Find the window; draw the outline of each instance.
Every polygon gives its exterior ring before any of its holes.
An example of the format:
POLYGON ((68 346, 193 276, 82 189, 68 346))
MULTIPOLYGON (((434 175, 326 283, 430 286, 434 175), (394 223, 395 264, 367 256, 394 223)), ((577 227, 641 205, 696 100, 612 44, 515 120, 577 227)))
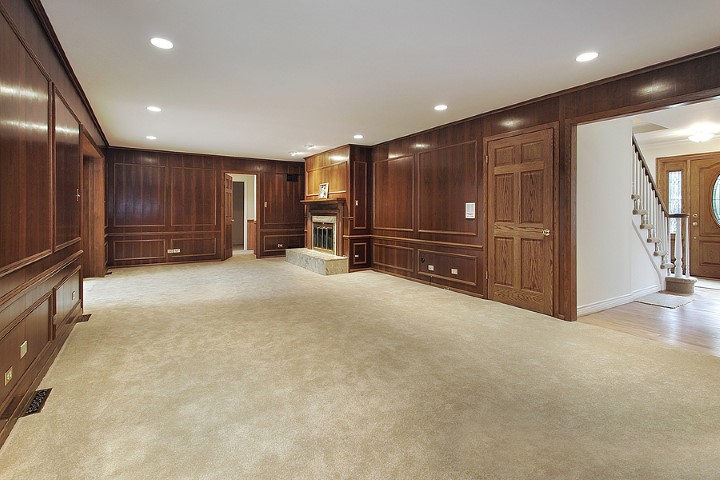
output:
MULTIPOLYGON (((672 171, 668 173, 668 209, 670 214, 682 213, 682 171, 672 171)), ((670 219, 669 226, 671 235, 677 232, 678 219, 670 219)), ((720 188, 716 181, 716 190, 720 188)), ((718 211, 720 214, 720 204, 718 211)))
POLYGON ((720 175, 718 175, 714 184, 713 189, 711 195, 711 202, 713 214, 717 223, 720 224, 720 175))

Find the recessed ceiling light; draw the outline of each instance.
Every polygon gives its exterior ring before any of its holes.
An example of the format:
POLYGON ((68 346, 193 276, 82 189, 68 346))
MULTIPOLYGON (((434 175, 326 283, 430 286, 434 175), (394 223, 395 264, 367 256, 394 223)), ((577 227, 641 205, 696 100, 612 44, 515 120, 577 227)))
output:
POLYGON ((153 112, 161 112, 161 108, 156 106, 152 106, 152 105, 147 107, 147 110, 153 112))
POLYGON ((361 134, 356 134, 352 137, 355 139, 359 140, 364 138, 365 137, 361 134))
POLYGON ((713 133, 705 132, 701 132, 689 136, 688 139, 693 142, 698 143, 706 142, 713 138, 714 134, 713 133))
POLYGON ((288 153, 294 157, 296 156, 305 154, 307 152, 294 151, 292 151, 288 153))
POLYGON ((151 140, 155 140, 158 138, 155 136, 149 135, 145 137, 147 138, 145 139, 151 140))
POLYGON ((318 148, 317 146, 310 144, 306 145, 304 145, 305 149, 308 150, 312 150, 318 148))
POLYGON ((586 62, 591 61, 597 58, 598 57, 598 53, 593 51, 589 52, 586 52, 581 54, 576 57, 576 61, 579 62, 586 62))
POLYGON ((438 105, 437 105, 433 108, 437 111, 443 111, 447 110, 448 106, 444 104, 440 104, 438 105))
POLYGON ((170 41, 166 39, 158 37, 153 37, 150 41, 153 45, 161 49, 172 49, 174 44, 170 41))

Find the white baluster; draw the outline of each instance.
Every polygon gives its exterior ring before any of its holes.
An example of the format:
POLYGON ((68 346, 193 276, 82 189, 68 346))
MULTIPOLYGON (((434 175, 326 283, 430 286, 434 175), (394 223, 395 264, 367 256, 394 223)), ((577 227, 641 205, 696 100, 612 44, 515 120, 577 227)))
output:
POLYGON ((674 275, 677 279, 683 277, 682 266, 682 244, 683 234, 681 226, 681 222, 678 218, 678 228, 676 229, 675 246, 675 262, 674 275))

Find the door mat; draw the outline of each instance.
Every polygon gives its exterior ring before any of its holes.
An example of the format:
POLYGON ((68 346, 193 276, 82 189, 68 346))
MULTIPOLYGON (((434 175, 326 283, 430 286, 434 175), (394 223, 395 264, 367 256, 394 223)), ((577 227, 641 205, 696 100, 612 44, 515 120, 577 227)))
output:
POLYGON ((698 278, 695 287, 704 288, 709 289, 720 290, 720 280, 714 279, 702 278, 698 278))
POLYGON ((658 292, 642 297, 636 301, 640 303, 659 306, 667 308, 676 308, 688 304, 694 300, 694 296, 682 296, 658 292))
POLYGON ((78 324, 80 322, 85 322, 89 321, 90 317, 93 314, 84 314, 77 320, 78 324))
POLYGON ((22 416, 25 416, 37 413, 41 413, 40 412, 44 406, 46 400, 50 393, 52 389, 44 389, 40 390, 37 390, 34 395, 33 398, 28 407, 22 416))

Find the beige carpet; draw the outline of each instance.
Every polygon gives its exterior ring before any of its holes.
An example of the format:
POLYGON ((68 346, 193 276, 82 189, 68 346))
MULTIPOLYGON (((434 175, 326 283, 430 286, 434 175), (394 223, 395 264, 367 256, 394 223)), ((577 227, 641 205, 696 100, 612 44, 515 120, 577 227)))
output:
POLYGON ((233 259, 226 262, 117 270, 109 277, 87 282, 86 312, 94 314, 88 323, 79 324, 41 386, 54 388, 42 413, 21 419, 0 453, 0 476, 4 479, 563 479, 715 479, 720 473, 720 359, 584 324, 568 323, 522 310, 368 271, 325 278, 278 260, 233 259))

